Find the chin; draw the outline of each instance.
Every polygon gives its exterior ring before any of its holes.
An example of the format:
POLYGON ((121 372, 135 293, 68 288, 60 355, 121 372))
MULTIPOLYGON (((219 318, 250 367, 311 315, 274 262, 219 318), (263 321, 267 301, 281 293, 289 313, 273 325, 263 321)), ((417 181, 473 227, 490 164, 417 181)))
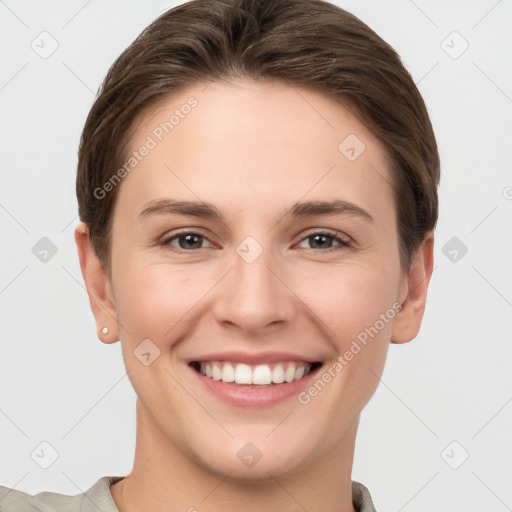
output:
POLYGON ((273 481, 276 478, 282 478, 288 474, 297 473, 308 458, 304 450, 306 448, 302 442, 303 453, 299 453, 294 442, 284 446, 269 440, 264 440, 252 442, 243 440, 239 438, 220 443, 218 439, 214 442, 215 446, 211 446, 209 451, 206 447, 196 454, 196 458, 201 466, 207 471, 229 480, 247 484, 255 484, 273 481), (210 457, 205 456, 207 452, 211 452, 210 457))

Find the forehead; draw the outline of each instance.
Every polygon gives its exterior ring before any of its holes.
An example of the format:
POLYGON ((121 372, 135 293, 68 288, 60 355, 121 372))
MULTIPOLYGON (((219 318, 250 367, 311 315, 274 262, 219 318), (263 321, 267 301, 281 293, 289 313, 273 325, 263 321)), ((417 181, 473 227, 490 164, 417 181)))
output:
POLYGON ((169 98, 147 111, 134 127, 129 153, 138 152, 137 161, 124 180, 120 199, 140 208, 146 201, 168 195, 185 199, 200 199, 217 204, 221 207, 239 209, 249 205, 266 204, 265 211, 301 199, 347 197, 370 210, 393 210, 391 178, 385 152, 380 142, 349 110, 320 92, 279 82, 238 81, 234 83, 216 82, 195 85, 169 98))

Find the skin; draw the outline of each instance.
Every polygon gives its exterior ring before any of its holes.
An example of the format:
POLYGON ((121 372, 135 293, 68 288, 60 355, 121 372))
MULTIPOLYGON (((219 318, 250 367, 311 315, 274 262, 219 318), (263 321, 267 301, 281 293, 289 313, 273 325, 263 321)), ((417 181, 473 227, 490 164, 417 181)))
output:
POLYGON ((234 81, 195 85, 148 111, 140 121, 130 146, 138 149, 155 128, 193 95, 199 103, 122 181, 114 213, 110 272, 101 265, 91 247, 86 226, 80 223, 75 232, 81 267, 102 343, 121 341, 126 369, 138 397, 136 453, 132 473, 110 488, 119 511, 184 511, 194 507, 201 512, 259 511, 264 510, 353 511, 350 483, 355 440, 360 413, 379 383, 390 342, 403 343, 415 338, 421 325, 433 262, 433 233, 427 234, 407 274, 400 268, 395 214, 389 167, 382 145, 348 110, 316 91, 277 82, 234 81), (294 397, 268 408, 241 408, 226 404, 204 388, 187 365, 188 359, 216 351, 237 350, 252 353, 268 350, 289 351, 329 365, 348 350, 353 340, 397 303, 404 308, 305 406, 294 397), (168 213, 151 215, 140 222, 139 215, 151 200, 166 198, 210 202, 223 214, 224 221, 168 213), (351 213, 296 218, 283 215, 297 201, 334 199, 349 201, 370 213, 373 221, 351 213), (349 161, 337 147, 350 134, 356 134, 367 148, 355 161, 349 161), (253 263, 247 263, 235 249, 250 234, 264 250, 253 263), (159 348, 161 354, 147 367, 132 352, 147 338, 159 348), (235 454, 250 440, 263 457, 252 467, 244 466, 235 454), (159 244, 184 228, 206 237, 181 246, 186 253, 177 253, 179 238, 164 246, 159 244), (353 241, 347 248, 330 237, 316 245, 311 232, 329 232, 353 241), (109 334, 100 332, 107 325, 109 334))

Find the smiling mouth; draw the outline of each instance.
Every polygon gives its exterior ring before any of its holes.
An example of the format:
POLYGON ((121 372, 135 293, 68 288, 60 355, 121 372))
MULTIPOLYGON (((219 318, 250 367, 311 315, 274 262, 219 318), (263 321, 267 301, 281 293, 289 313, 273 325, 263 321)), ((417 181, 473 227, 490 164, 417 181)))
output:
POLYGON ((194 370, 203 376, 214 381, 219 381, 236 385, 265 387, 269 386, 287 384, 301 379, 317 369, 323 364, 319 362, 311 363, 303 361, 299 362, 290 361, 268 364, 249 365, 244 363, 238 363, 226 361, 193 361, 189 364, 194 370))

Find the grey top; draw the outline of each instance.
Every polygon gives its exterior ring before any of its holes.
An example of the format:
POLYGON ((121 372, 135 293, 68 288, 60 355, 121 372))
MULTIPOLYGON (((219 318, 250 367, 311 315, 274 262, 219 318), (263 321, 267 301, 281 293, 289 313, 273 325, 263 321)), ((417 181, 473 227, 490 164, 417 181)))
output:
MULTIPOLYGON (((83 493, 71 496, 50 492, 43 492, 33 495, 20 491, 0 486, 0 512, 99 512, 119 512, 110 491, 110 486, 125 477, 122 476, 103 476, 90 489, 83 493)), ((376 512, 369 491, 363 484, 353 481, 352 486, 353 502, 355 509, 359 512, 376 512)))

